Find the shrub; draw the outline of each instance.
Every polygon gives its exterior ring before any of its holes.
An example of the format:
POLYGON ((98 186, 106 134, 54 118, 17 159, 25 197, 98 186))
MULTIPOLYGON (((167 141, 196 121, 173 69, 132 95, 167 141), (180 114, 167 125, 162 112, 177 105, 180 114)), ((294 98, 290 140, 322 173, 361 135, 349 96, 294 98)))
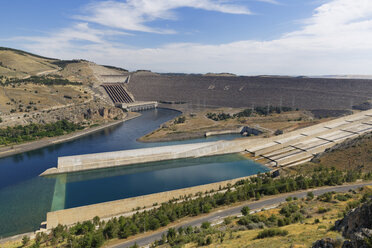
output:
POLYGON ((186 117, 185 116, 181 116, 179 117, 174 120, 174 124, 178 124, 185 123, 186 119, 186 117))
POLYGON ((314 197, 314 196, 313 192, 308 192, 307 194, 307 198, 308 200, 312 200, 314 197))
POLYGON ((323 194, 319 196, 318 197, 318 198, 320 201, 329 202, 332 200, 332 195, 335 193, 333 192, 328 192, 323 194))
POLYGON ((204 222, 201 224, 201 228, 203 229, 207 229, 210 228, 211 224, 210 222, 204 222))
POLYGON ((288 231, 279 229, 277 228, 269 228, 271 229, 266 229, 258 233, 258 234, 256 238, 258 239, 262 239, 268 237, 280 236, 284 236, 288 235, 288 231))
POLYGON ((317 212, 319 213, 319 214, 328 212, 330 209, 321 207, 319 207, 317 212))
POLYGON ((334 198, 340 201, 346 201, 351 198, 353 197, 349 194, 337 194, 334 198))
POLYGON ((24 237, 23 235, 22 241, 22 245, 25 246, 29 243, 30 239, 29 237, 25 235, 24 237))

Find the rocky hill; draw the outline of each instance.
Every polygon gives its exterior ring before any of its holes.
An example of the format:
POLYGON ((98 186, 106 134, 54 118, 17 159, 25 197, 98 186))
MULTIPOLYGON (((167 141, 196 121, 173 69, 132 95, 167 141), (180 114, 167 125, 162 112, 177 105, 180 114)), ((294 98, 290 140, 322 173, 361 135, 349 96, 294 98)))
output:
POLYGON ((342 241, 330 238, 327 238, 316 241, 311 248, 334 248, 338 247, 347 248, 367 248, 372 247, 372 201, 371 199, 359 207, 354 209, 350 210, 343 219, 336 221, 334 228, 334 230, 339 231, 346 240, 342 241))
POLYGON ((342 219, 336 222, 335 227, 336 230, 341 232, 344 237, 351 241, 346 244, 349 247, 371 247, 372 243, 372 199, 370 201, 357 208, 352 210, 342 219))

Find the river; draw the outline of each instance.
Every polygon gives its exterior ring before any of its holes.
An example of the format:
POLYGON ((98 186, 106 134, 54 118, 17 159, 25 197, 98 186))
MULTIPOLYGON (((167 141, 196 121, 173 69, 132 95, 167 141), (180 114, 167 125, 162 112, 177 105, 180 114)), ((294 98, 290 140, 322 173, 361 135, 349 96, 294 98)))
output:
POLYGON ((46 220, 46 213, 50 211, 125 198, 210 183, 246 176, 267 171, 266 167, 245 159, 239 155, 228 155, 194 159, 185 159, 128 166, 118 168, 84 172, 50 177, 39 177, 38 175, 50 167, 56 167, 58 156, 64 156, 157 146, 210 141, 221 139, 233 139, 238 135, 228 135, 183 141, 158 143, 143 143, 135 141, 140 137, 156 129, 163 123, 177 116, 179 112, 167 109, 157 109, 143 112, 142 116, 123 123, 80 138, 72 141, 47 147, 29 152, 0 159, 0 237, 5 237, 38 229, 41 222, 46 220))

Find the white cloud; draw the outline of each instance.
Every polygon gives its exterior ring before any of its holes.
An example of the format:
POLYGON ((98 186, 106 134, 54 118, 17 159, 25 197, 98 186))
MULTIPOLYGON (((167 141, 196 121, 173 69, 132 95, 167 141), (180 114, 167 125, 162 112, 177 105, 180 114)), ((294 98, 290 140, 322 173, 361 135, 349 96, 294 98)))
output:
POLYGON ((78 19, 95 23, 105 26, 127 30, 157 33, 173 33, 176 31, 165 29, 153 28, 146 25, 150 22, 159 19, 164 19, 169 20, 176 19, 176 15, 172 10, 183 7, 187 7, 232 14, 249 14, 251 13, 247 8, 243 6, 225 3, 229 1, 211 0, 127 0, 126 2, 118 1, 110 1, 98 2, 88 5, 85 9, 86 15, 75 16, 78 19))
MULTIPOLYGON (((275 74, 306 75, 335 74, 372 74, 372 0, 333 0, 320 5, 309 19, 305 20, 302 28, 294 32, 284 34, 278 39, 266 41, 252 40, 247 40, 217 45, 186 43, 168 44, 155 48, 131 48, 121 44, 114 44, 105 38, 106 31, 92 29, 86 24, 78 24, 73 28, 64 29, 57 38, 49 37, 33 38, 35 43, 27 46, 32 52, 38 52, 44 55, 63 58, 85 58, 99 63, 116 65, 133 70, 140 69, 148 69, 161 72, 230 72, 247 75, 256 74, 275 74), (90 41, 89 45, 76 45, 73 41, 77 39, 90 41)), ((155 10, 152 18, 162 18, 168 15, 155 10)), ((139 25, 146 22, 140 22, 139 25)), ((167 18, 171 18, 170 14, 167 18)))

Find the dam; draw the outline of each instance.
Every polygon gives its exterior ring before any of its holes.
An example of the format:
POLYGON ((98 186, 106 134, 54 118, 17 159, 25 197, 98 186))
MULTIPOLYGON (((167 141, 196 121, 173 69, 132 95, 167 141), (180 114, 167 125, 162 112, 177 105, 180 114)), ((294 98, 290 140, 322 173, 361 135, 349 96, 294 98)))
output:
POLYGON ((248 152, 252 154, 255 160, 266 159, 265 165, 276 167, 293 166, 310 160, 315 155, 349 138, 353 138, 364 133, 372 131, 372 110, 368 110, 322 123, 312 126, 269 138, 238 139, 229 141, 220 141, 158 147, 91 154, 63 157, 59 157, 57 167, 51 168, 42 173, 41 176, 91 170, 135 164, 186 158, 194 158, 243 152, 248 152))

